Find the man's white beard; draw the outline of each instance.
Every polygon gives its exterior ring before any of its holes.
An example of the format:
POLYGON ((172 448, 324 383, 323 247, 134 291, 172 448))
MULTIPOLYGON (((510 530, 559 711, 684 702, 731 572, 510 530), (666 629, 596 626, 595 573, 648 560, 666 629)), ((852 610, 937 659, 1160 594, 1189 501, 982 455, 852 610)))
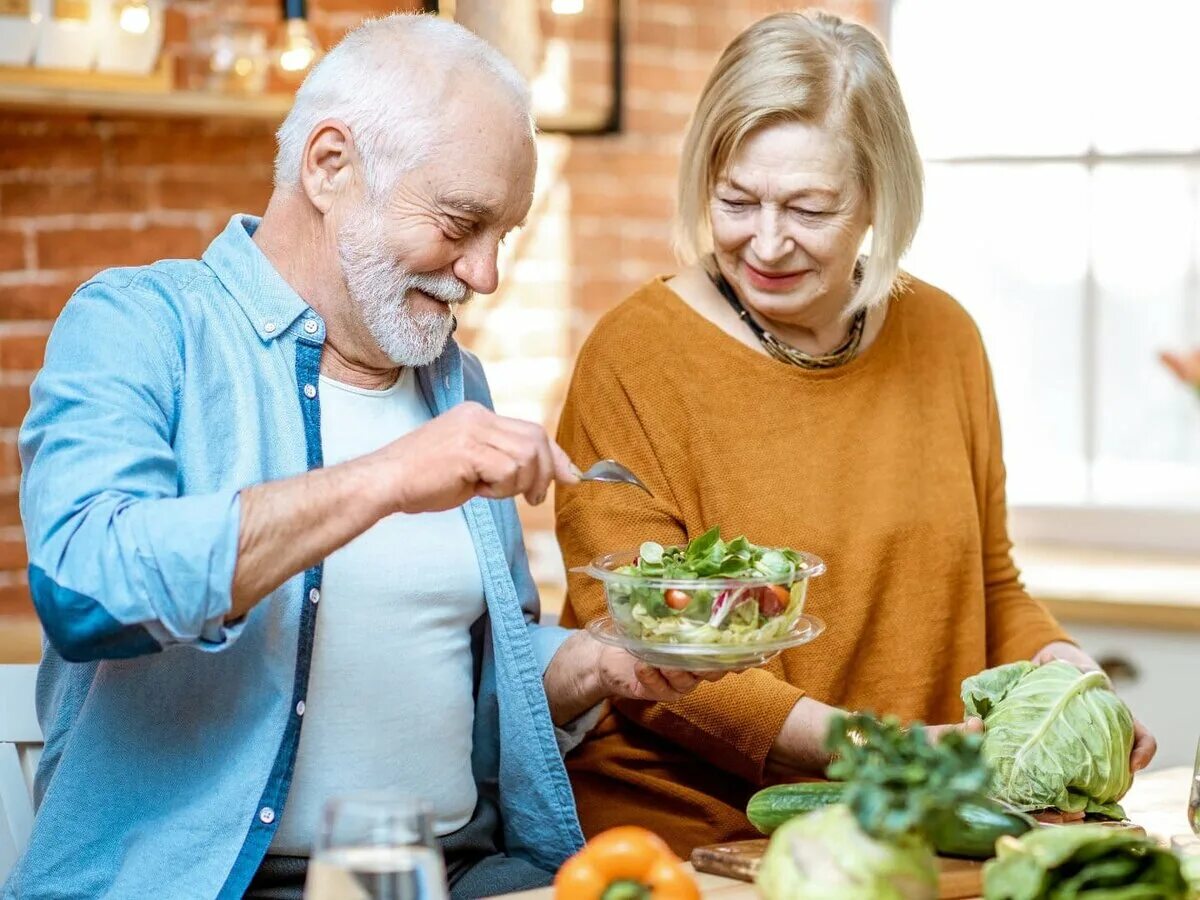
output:
POLYGON ((458 305, 468 301, 473 293, 462 281, 450 274, 418 274, 397 263, 381 237, 384 227, 381 217, 368 201, 361 212, 348 219, 339 231, 338 251, 349 296, 358 305, 367 328, 384 353, 397 365, 417 367, 429 364, 443 352, 453 327, 453 314, 449 306, 428 310, 414 308, 408 293, 418 290, 448 304, 458 305))

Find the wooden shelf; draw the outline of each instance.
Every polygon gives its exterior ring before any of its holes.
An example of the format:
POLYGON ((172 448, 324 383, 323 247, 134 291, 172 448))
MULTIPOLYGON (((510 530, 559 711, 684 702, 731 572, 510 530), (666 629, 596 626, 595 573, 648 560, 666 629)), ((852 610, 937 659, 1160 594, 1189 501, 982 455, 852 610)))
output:
POLYGON ((0 82, 0 109, 48 113, 75 113, 92 115, 191 118, 212 117, 246 119, 268 122, 281 122, 293 103, 290 95, 232 95, 195 91, 119 91, 57 86, 5 84, 0 82))
POLYGON ((169 54, 163 54, 153 72, 140 75, 45 69, 29 67, 0 67, 0 110, 15 110, 50 114, 69 113, 98 116, 128 116, 186 118, 235 118, 277 123, 285 117, 292 104, 291 93, 248 95, 174 89, 175 59, 169 54))

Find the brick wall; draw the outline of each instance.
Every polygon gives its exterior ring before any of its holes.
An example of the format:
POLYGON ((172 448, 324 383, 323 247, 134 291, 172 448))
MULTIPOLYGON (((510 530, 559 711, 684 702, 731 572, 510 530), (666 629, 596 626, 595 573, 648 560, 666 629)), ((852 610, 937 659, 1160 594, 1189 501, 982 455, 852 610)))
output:
MULTIPOLYGON (((26 115, 0 111, 0 440, 0 611, 28 605, 23 572, 25 561, 16 497, 19 468, 14 442, 51 323, 74 287, 100 268, 197 255, 234 211, 261 212, 270 193, 272 127, 265 123, 26 115)), ((627 0, 625 129, 620 135, 597 137, 543 136, 535 213, 505 260, 503 287, 495 296, 479 300, 465 318, 461 336, 487 361, 500 410, 554 424, 575 351, 597 317, 647 279, 673 269, 669 230, 676 158, 683 128, 708 70, 725 44, 745 25, 768 12, 797 5, 757 0, 627 0)), ((222 15, 268 26, 278 21, 278 0, 173 0, 168 11, 167 46, 186 58, 189 38, 219 7, 222 15)), ((421 5, 370 0, 309 0, 314 26, 327 46, 363 16, 421 5)), ((551 503, 536 510, 524 509, 535 565, 544 580, 556 580, 550 516, 551 503)), ((577 43, 581 70, 598 83, 605 77, 603 65, 585 65, 604 56, 599 35, 581 35, 577 43)), ((839 0, 824 7, 870 22, 877 0, 839 0)), ((597 96, 595 85, 580 94, 597 96)))

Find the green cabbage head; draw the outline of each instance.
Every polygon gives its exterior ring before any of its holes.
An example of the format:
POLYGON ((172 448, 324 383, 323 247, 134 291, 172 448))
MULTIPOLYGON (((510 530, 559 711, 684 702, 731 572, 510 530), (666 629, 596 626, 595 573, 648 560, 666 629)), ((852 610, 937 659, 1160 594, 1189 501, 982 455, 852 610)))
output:
POLYGON ((1125 815, 1116 801, 1129 789, 1132 781, 1129 760, 1133 739, 1133 720, 1128 708, 1112 690, 1106 675, 1100 671, 1084 673, 1064 661, 1055 661, 1039 666, 1023 661, 991 668, 963 681, 962 696, 967 716, 980 716, 985 724, 982 752, 995 771, 993 794, 998 799, 1024 811, 1051 807, 1073 812, 1084 811, 1120 819, 1125 815))
POLYGON ((906 839, 896 844, 879 841, 862 832, 850 808, 840 804, 819 809, 788 821, 773 833, 756 876, 757 885, 764 900, 793 900, 802 896, 806 900, 932 900, 938 896, 938 880, 934 854, 927 845, 916 839, 906 839))

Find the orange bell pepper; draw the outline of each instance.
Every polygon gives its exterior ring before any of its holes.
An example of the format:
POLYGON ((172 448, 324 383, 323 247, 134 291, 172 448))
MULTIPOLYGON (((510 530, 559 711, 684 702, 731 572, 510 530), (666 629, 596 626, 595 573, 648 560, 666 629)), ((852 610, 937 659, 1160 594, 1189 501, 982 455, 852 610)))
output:
POLYGON ((611 829, 595 837, 580 851, 562 866, 554 882, 555 900, 699 900, 700 892, 695 882, 665 842, 651 831, 635 826, 624 826, 611 829))

